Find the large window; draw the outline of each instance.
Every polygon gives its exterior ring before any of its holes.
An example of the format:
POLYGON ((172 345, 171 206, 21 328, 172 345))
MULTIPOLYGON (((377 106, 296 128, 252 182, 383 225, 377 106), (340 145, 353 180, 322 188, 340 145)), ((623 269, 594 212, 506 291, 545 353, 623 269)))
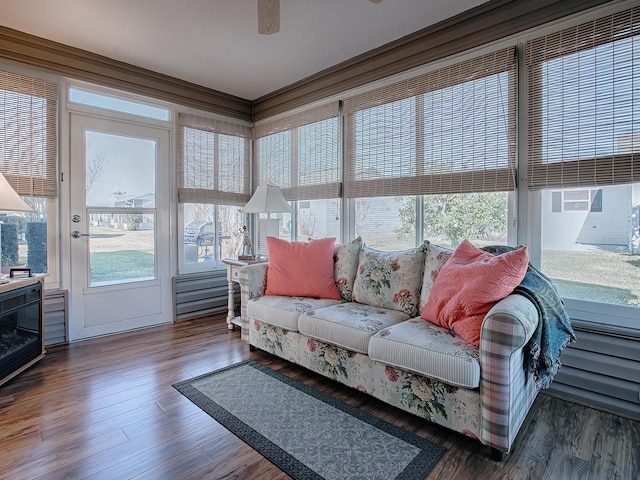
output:
POLYGON ((383 248, 414 246, 420 237, 455 246, 464 238, 487 243, 505 243, 507 239, 508 192, 515 190, 515 86, 516 74, 515 49, 509 48, 440 69, 346 99, 344 105, 346 121, 345 196, 355 198, 355 232, 383 248), (422 214, 416 218, 417 208, 423 208, 422 214))
POLYGON ((516 72, 515 49, 508 48, 345 99, 344 108, 346 121, 345 196, 350 198, 514 190, 515 186, 515 91, 516 72))
POLYGON ((224 258, 237 256, 240 252, 242 237, 240 230, 246 223, 246 216, 239 211, 249 199, 250 159, 251 130, 248 126, 186 114, 179 114, 178 176, 179 188, 178 192, 183 229, 179 233, 182 255, 181 265, 183 270, 190 271, 209 268, 224 258))
MULTIPOLYGON (((255 156, 256 185, 274 185, 281 188, 286 199, 293 202, 294 213, 273 215, 279 219, 279 236, 290 239, 308 240, 316 238, 333 237, 340 239, 341 202, 339 198, 342 188, 339 147, 339 117, 338 102, 330 104, 306 110, 300 113, 273 120, 257 125, 254 132, 256 149, 255 156)), ((267 224, 258 222, 258 236, 263 237, 265 233, 259 230, 267 224)))
POLYGON ((11 213, 0 215, 1 226, 1 255, 3 274, 13 266, 30 267, 34 273, 50 273, 46 280, 54 284, 57 280, 57 270, 53 262, 56 258, 55 213, 57 205, 57 120, 58 91, 56 83, 0 70, 0 170, 12 186, 34 209, 33 213, 11 213), (52 226, 48 223, 50 212, 54 212, 52 226))
POLYGON ((529 115, 528 176, 529 186, 541 199, 541 255, 543 271, 556 281, 562 295, 567 298, 615 304, 640 306, 640 271, 637 266, 638 214, 640 199, 640 59, 640 9, 636 8, 529 41, 525 49, 529 79, 529 115))

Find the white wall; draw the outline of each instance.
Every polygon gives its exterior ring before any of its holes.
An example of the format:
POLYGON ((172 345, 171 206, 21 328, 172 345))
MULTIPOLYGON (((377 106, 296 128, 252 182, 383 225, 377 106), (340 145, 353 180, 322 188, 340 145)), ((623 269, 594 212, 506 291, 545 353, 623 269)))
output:
POLYGON ((552 212, 552 191, 544 191, 542 197, 542 249, 563 250, 573 249, 580 244, 611 245, 628 245, 630 228, 632 201, 632 185, 602 186, 602 212, 572 211, 552 212))

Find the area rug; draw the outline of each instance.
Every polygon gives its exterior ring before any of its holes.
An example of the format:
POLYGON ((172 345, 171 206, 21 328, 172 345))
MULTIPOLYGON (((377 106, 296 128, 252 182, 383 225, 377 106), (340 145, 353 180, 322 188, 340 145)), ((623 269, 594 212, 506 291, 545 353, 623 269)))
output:
POLYGON ((445 448, 314 389, 254 361, 249 360, 173 385, 176 389, 216 420, 294 479, 365 479, 369 480, 424 479, 445 452, 445 448))

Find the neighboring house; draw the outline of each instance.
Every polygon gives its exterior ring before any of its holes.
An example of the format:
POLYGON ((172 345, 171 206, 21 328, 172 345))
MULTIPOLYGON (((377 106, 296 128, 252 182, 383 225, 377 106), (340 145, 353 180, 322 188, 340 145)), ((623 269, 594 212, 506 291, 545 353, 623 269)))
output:
POLYGON ((578 245, 630 246, 632 231, 632 214, 633 202, 631 185, 605 186, 599 189, 551 190, 542 192, 543 212, 552 214, 543 214, 542 235, 542 249, 572 250, 578 245))
MULTIPOLYGON (((598 189, 579 189, 548 191, 543 191, 543 208, 542 245, 543 249, 570 250, 580 245, 607 246, 624 246, 631 252, 635 251, 633 244, 637 239, 638 233, 634 229, 634 206, 640 199, 636 198, 640 192, 634 192, 634 187, 630 184, 603 187, 598 189)), ((635 152, 640 144, 640 133, 621 134, 617 138, 617 154, 629 154, 635 152)))
POLYGON ((146 193, 138 196, 121 198, 115 202, 115 206, 121 208, 123 207, 128 208, 155 208, 155 194, 151 193, 146 193))
MULTIPOLYGON (((115 207, 124 208, 155 208, 155 194, 149 193, 131 197, 120 197, 114 204, 115 207)), ((153 216, 143 215, 140 222, 136 226, 135 230, 152 230, 154 227, 154 221, 153 216)), ((129 223, 126 218, 120 218, 124 215, 117 215, 118 219, 114 220, 124 229, 128 229, 129 223)))

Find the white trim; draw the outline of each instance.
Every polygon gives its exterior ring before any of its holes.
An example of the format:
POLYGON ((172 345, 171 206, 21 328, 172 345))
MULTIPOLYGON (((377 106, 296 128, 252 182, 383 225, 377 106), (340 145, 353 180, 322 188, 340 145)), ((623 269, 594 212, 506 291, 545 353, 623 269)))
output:
POLYGON ((631 329, 636 331, 640 330, 639 312, 640 308, 633 306, 612 304, 575 299, 565 298, 564 301, 567 312, 572 320, 588 322, 592 324, 626 328, 631 329))

